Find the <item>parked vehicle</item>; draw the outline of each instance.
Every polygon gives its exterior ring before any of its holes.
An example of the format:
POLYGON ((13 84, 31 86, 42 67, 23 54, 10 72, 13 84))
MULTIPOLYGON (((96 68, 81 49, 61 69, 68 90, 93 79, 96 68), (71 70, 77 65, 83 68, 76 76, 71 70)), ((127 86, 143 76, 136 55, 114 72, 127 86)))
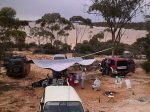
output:
POLYGON ((7 75, 9 76, 16 77, 25 77, 30 71, 30 62, 28 62, 27 58, 23 56, 8 56, 10 57, 5 57, 4 60, 4 65, 7 71, 7 75))
POLYGON ((56 60, 67 59, 66 55, 62 54, 57 54, 53 56, 53 60, 56 60))
POLYGON ((133 53, 132 53, 129 51, 124 51, 122 57, 125 58, 132 58, 133 57, 133 53))
POLYGON ((45 89, 45 91, 41 99, 40 106, 40 112, 84 112, 83 105, 82 107, 82 102, 78 95, 73 87, 69 86, 47 86, 45 89))
MULTIPOLYGON (((52 71, 53 77, 54 78, 59 79, 63 76, 66 75, 67 69, 65 70, 60 72, 52 71)), ((67 59, 66 55, 62 54, 57 54, 53 56, 53 60, 58 60, 67 59)))
POLYGON ((135 72, 135 64, 133 60, 132 59, 124 58, 105 58, 105 60, 104 58, 100 64, 100 69, 102 73, 102 74, 111 75, 115 75, 113 74, 120 75, 125 75, 130 72, 135 72))

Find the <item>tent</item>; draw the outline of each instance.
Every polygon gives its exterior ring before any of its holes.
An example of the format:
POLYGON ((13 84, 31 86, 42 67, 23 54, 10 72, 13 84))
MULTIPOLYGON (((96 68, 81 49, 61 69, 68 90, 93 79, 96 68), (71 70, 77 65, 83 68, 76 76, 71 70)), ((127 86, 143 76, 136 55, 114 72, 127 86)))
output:
POLYGON ((96 60, 94 59, 89 59, 75 58, 68 58, 70 59, 55 60, 47 60, 45 59, 41 60, 35 59, 31 60, 33 61, 33 63, 42 68, 47 68, 48 70, 48 68, 58 72, 62 71, 74 65, 75 64, 79 64, 85 66, 90 65, 96 60))

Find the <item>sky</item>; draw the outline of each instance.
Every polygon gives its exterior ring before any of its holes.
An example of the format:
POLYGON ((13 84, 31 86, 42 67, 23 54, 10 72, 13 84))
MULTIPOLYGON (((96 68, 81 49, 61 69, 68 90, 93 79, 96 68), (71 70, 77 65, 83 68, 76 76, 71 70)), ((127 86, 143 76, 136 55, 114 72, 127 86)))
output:
MULTIPOLYGON (((64 17, 68 19, 73 16, 79 16, 77 15, 83 16, 83 17, 92 19, 92 21, 103 21, 103 19, 102 18, 95 15, 91 15, 87 13, 86 12, 91 3, 91 0, 0 0, 0 10, 3 7, 11 7, 15 9, 17 13, 16 17, 20 19, 21 20, 35 20, 39 19, 46 13, 59 13, 64 17)), ((139 21, 143 21, 143 17, 141 14, 134 19, 134 21, 139 22, 139 21)))

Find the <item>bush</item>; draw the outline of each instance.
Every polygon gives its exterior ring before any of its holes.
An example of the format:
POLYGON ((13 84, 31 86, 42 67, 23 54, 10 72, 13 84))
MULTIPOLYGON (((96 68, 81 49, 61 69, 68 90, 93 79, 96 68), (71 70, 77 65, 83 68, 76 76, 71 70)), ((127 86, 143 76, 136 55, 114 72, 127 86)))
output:
POLYGON ((71 46, 67 44, 62 44, 60 51, 63 53, 70 53, 71 51, 71 46))
POLYGON ((56 54, 60 53, 60 49, 56 47, 49 43, 39 46, 37 49, 35 49, 34 53, 47 54, 56 54))
MULTIPOLYGON (((79 57, 87 55, 87 54, 74 53, 73 52, 73 57, 79 57)), ((83 59, 93 59, 94 57, 94 55, 90 55, 90 56, 83 57, 83 59)))
POLYGON ((76 53, 80 53, 87 54, 95 52, 94 51, 93 47, 91 45, 87 44, 80 44, 80 43, 76 45, 75 48, 74 48, 76 53))
POLYGON ((149 73, 150 71, 150 61, 147 61, 142 64, 142 68, 144 69, 146 73, 149 73))

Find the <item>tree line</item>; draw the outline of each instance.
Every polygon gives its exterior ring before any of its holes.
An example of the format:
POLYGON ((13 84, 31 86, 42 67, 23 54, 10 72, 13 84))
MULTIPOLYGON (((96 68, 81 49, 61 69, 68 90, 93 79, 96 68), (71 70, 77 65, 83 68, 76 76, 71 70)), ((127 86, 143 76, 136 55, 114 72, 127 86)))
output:
MULTIPOLYGON (((147 30, 146 27, 146 22, 132 22, 127 24, 122 28, 128 29, 141 30, 147 30)), ((93 22, 93 26, 100 27, 108 27, 107 23, 105 22, 93 22)))
MULTIPOLYGON (((34 38, 38 41, 38 47, 37 52, 45 52, 50 51, 48 52, 52 53, 53 49, 55 54, 56 52, 54 51, 60 52, 70 52, 71 46, 69 46, 67 41, 69 35, 69 31, 74 29, 76 33, 75 37, 76 39, 76 45, 73 50, 76 52, 82 52, 80 51, 87 52, 94 52, 98 50, 104 46, 109 46, 109 40, 107 43, 99 41, 103 38, 103 33, 98 33, 91 37, 89 41, 84 41, 82 40, 85 33, 89 31, 89 29, 93 27, 92 21, 91 20, 87 18, 83 18, 82 16, 74 16, 72 17, 68 20, 60 15, 59 13, 48 13, 44 14, 41 18, 37 20, 35 26, 30 26, 27 21, 21 21, 15 17, 17 12, 13 9, 9 7, 5 7, 0 10, 0 35, 1 51, 7 51, 9 47, 7 47, 11 45, 14 43, 20 51, 23 47, 29 47, 33 45, 37 47, 33 42, 29 45, 25 45, 25 39, 27 35, 24 29, 26 27, 24 26, 29 26, 30 30, 30 36, 34 38), (86 50, 82 50, 83 46, 85 46, 86 50), (47 44, 42 43, 44 40, 47 44), (99 45, 104 44, 101 46, 99 45)), ((122 0, 93 0, 93 5, 92 3, 87 12, 87 13, 91 14, 95 14, 99 16, 102 16, 105 22, 102 24, 107 26, 107 28, 104 32, 106 31, 111 33, 111 37, 112 36, 110 41, 112 49, 112 56, 113 56, 118 53, 117 51, 119 44, 120 46, 120 41, 123 35, 123 33, 122 29, 126 27, 130 27, 138 24, 135 23, 131 23, 132 20, 137 14, 142 12, 143 7, 148 4, 144 4, 143 0, 132 0, 128 1, 122 0)), ((148 24, 144 25, 144 26, 148 27, 148 24)), ((94 25, 96 24, 98 23, 94 23, 94 25)))

